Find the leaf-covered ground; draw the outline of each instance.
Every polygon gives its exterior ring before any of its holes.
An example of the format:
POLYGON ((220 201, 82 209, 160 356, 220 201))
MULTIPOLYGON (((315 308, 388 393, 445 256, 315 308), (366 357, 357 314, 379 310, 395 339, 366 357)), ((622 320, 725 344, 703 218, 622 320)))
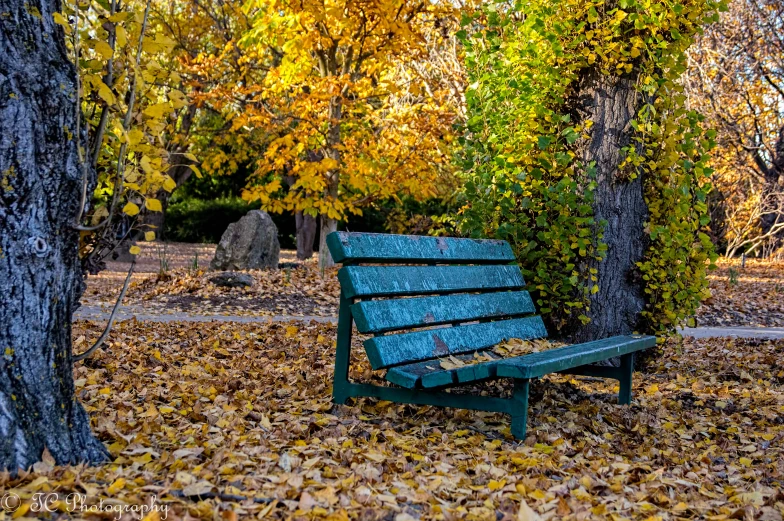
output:
MULTIPOLYGON (((207 271, 215 249, 215 245, 169 243, 164 247, 155 243, 139 243, 143 250, 139 255, 133 279, 123 303, 135 309, 143 309, 145 313, 254 316, 286 315, 336 317, 339 290, 335 269, 328 270, 323 277, 317 268, 315 258, 305 262, 297 261, 294 250, 282 250, 280 258, 281 269, 247 271, 255 280, 253 287, 239 288, 218 287, 209 280, 216 273, 207 271)), ((130 264, 119 262, 109 262, 106 270, 87 279, 87 290, 81 299, 84 305, 109 307, 114 304, 130 264)))
MULTIPOLYGON (((363 399, 353 406, 331 406, 330 393, 335 327, 322 324, 141 323, 127 320, 111 333, 108 349, 76 367, 78 394, 93 419, 94 429, 110 450, 115 461, 97 468, 53 468, 44 462, 20 478, 0 477, 0 487, 28 498, 35 491, 82 492, 97 500, 139 503, 155 495, 170 507, 168 518, 362 519, 409 521, 413 519, 590 519, 782 519, 784 501, 784 342, 721 340, 668 344, 647 375, 635 374, 635 402, 629 407, 616 405, 616 384, 552 375, 534 384, 528 438, 521 444, 510 438, 508 418, 499 414, 409 406, 363 399)), ((75 323, 76 344, 90 343, 100 332, 99 324, 75 323)), ((351 372, 356 379, 381 379, 363 361, 359 344, 351 372)), ((483 391, 508 392, 502 384, 483 391)))
MULTIPOLYGON (((256 280, 254 287, 229 289, 218 287, 208 281, 212 273, 205 272, 214 253, 214 245, 168 243, 165 250, 156 243, 141 243, 142 250, 134 279, 124 303, 132 306, 143 306, 145 311, 166 314, 179 313, 209 315, 254 315, 336 316, 339 290, 334 270, 328 271, 323 278, 316 267, 315 258, 305 262, 297 261, 293 251, 283 249, 280 260, 285 269, 249 272, 256 280), (163 257, 168 267, 163 277, 159 275, 163 257), (196 259, 199 269, 194 269, 196 259)), ((697 312, 696 321, 698 326, 725 326, 784 327, 784 262, 748 260, 742 269, 738 259, 720 259, 717 269, 708 276, 712 295, 697 312)), ((83 304, 109 306, 115 301, 129 264, 114 262, 108 264, 108 270, 88 278, 88 289, 82 300, 83 304)))
POLYGON ((718 268, 709 275, 711 296, 697 312, 697 325, 705 326, 784 327, 784 261, 760 261, 753 259, 748 259, 743 269, 738 259, 721 259, 717 264, 718 268))

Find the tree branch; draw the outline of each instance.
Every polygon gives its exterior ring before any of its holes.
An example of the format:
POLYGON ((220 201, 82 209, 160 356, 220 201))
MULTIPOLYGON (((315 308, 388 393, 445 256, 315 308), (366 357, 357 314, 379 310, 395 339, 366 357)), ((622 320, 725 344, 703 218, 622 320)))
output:
POLYGON ((120 294, 113 308, 106 327, 101 335, 95 343, 86 351, 80 354, 73 356, 73 361, 75 362, 83 360, 92 355, 103 343, 108 336, 113 326, 117 312, 126 293, 135 268, 136 260, 134 259, 131 264, 122 289, 120 294))

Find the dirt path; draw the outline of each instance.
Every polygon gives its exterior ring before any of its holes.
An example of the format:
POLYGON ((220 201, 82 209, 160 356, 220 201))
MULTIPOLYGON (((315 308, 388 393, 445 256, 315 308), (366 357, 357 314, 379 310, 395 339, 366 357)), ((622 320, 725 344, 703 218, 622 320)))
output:
MULTIPOLYGON (((337 323, 337 317, 310 315, 246 315, 224 314, 205 314, 191 313, 174 310, 167 312, 157 312, 151 313, 139 306, 132 305, 128 306, 121 306, 118 310, 116 320, 120 321, 134 319, 145 322, 176 322, 180 321, 189 322, 209 322, 213 321, 222 322, 253 323, 259 323, 287 321, 300 321, 309 322, 313 320, 325 323, 337 323)), ((74 320, 107 321, 111 312, 111 306, 82 306, 74 315, 74 320)))
MULTIPOLYGON (((148 313, 143 307, 131 305, 122 307, 118 310, 117 321, 135 319, 139 321, 162 322, 212 322, 260 323, 288 321, 301 321, 306 322, 315 321, 325 323, 337 324, 337 317, 331 316, 303 315, 255 315, 211 314, 188 313, 179 311, 148 313)), ((684 337, 701 338, 722 338, 726 337, 772 339, 784 339, 784 328, 776 327, 763 328, 751 327, 698 327, 679 330, 684 337)), ((112 308, 107 306, 83 306, 74 314, 74 320, 107 321, 112 308)))

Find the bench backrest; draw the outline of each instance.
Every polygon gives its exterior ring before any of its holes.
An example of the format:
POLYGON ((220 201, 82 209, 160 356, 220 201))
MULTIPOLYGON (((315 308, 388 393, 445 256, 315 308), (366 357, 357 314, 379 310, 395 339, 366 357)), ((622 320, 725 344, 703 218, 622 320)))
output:
POLYGON ((483 350, 510 338, 542 338, 548 335, 540 316, 534 316, 535 307, 527 291, 523 290, 525 283, 510 246, 506 241, 362 233, 334 232, 327 237, 327 245, 336 263, 344 263, 338 274, 344 302, 352 302, 351 311, 358 331, 377 335, 363 343, 372 367, 380 369, 402 364, 483 350), (431 326, 453 326, 435 328, 431 326))

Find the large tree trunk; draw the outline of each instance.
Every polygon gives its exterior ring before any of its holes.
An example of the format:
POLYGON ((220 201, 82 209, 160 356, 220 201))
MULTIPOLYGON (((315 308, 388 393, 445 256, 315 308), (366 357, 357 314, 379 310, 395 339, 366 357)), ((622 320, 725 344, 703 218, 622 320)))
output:
POLYGON ((629 123, 636 115, 640 97, 632 78, 619 78, 602 75, 597 72, 581 80, 580 89, 583 116, 594 121, 590 137, 582 150, 584 163, 596 161, 598 184, 592 206, 597 225, 596 231, 603 232, 602 242, 607 245, 607 255, 603 261, 590 261, 584 269, 595 268, 598 272, 598 292, 590 296, 590 309, 585 313, 591 320, 586 324, 577 324, 570 335, 573 342, 583 342, 612 336, 632 333, 638 326, 641 312, 645 305, 643 281, 635 264, 643 259, 647 243, 644 223, 648 214, 643 192, 643 179, 639 176, 630 181, 619 176, 618 166, 622 159, 620 149, 630 144, 633 130, 629 123), (606 226, 600 227, 601 221, 606 221, 606 226))
MULTIPOLYGON (((72 373, 71 320, 84 286, 78 253, 79 233, 71 228, 77 215, 82 187, 82 175, 77 151, 75 70, 67 56, 62 29, 53 22, 52 14, 60 9, 59 0, 0 0, 0 109, 0 296, 0 453, 0 469, 26 468, 40 459, 46 447, 58 463, 97 462, 108 459, 108 452, 92 435, 87 414, 75 399, 72 373)), ((94 186, 94 173, 90 171, 89 187, 94 186)))

